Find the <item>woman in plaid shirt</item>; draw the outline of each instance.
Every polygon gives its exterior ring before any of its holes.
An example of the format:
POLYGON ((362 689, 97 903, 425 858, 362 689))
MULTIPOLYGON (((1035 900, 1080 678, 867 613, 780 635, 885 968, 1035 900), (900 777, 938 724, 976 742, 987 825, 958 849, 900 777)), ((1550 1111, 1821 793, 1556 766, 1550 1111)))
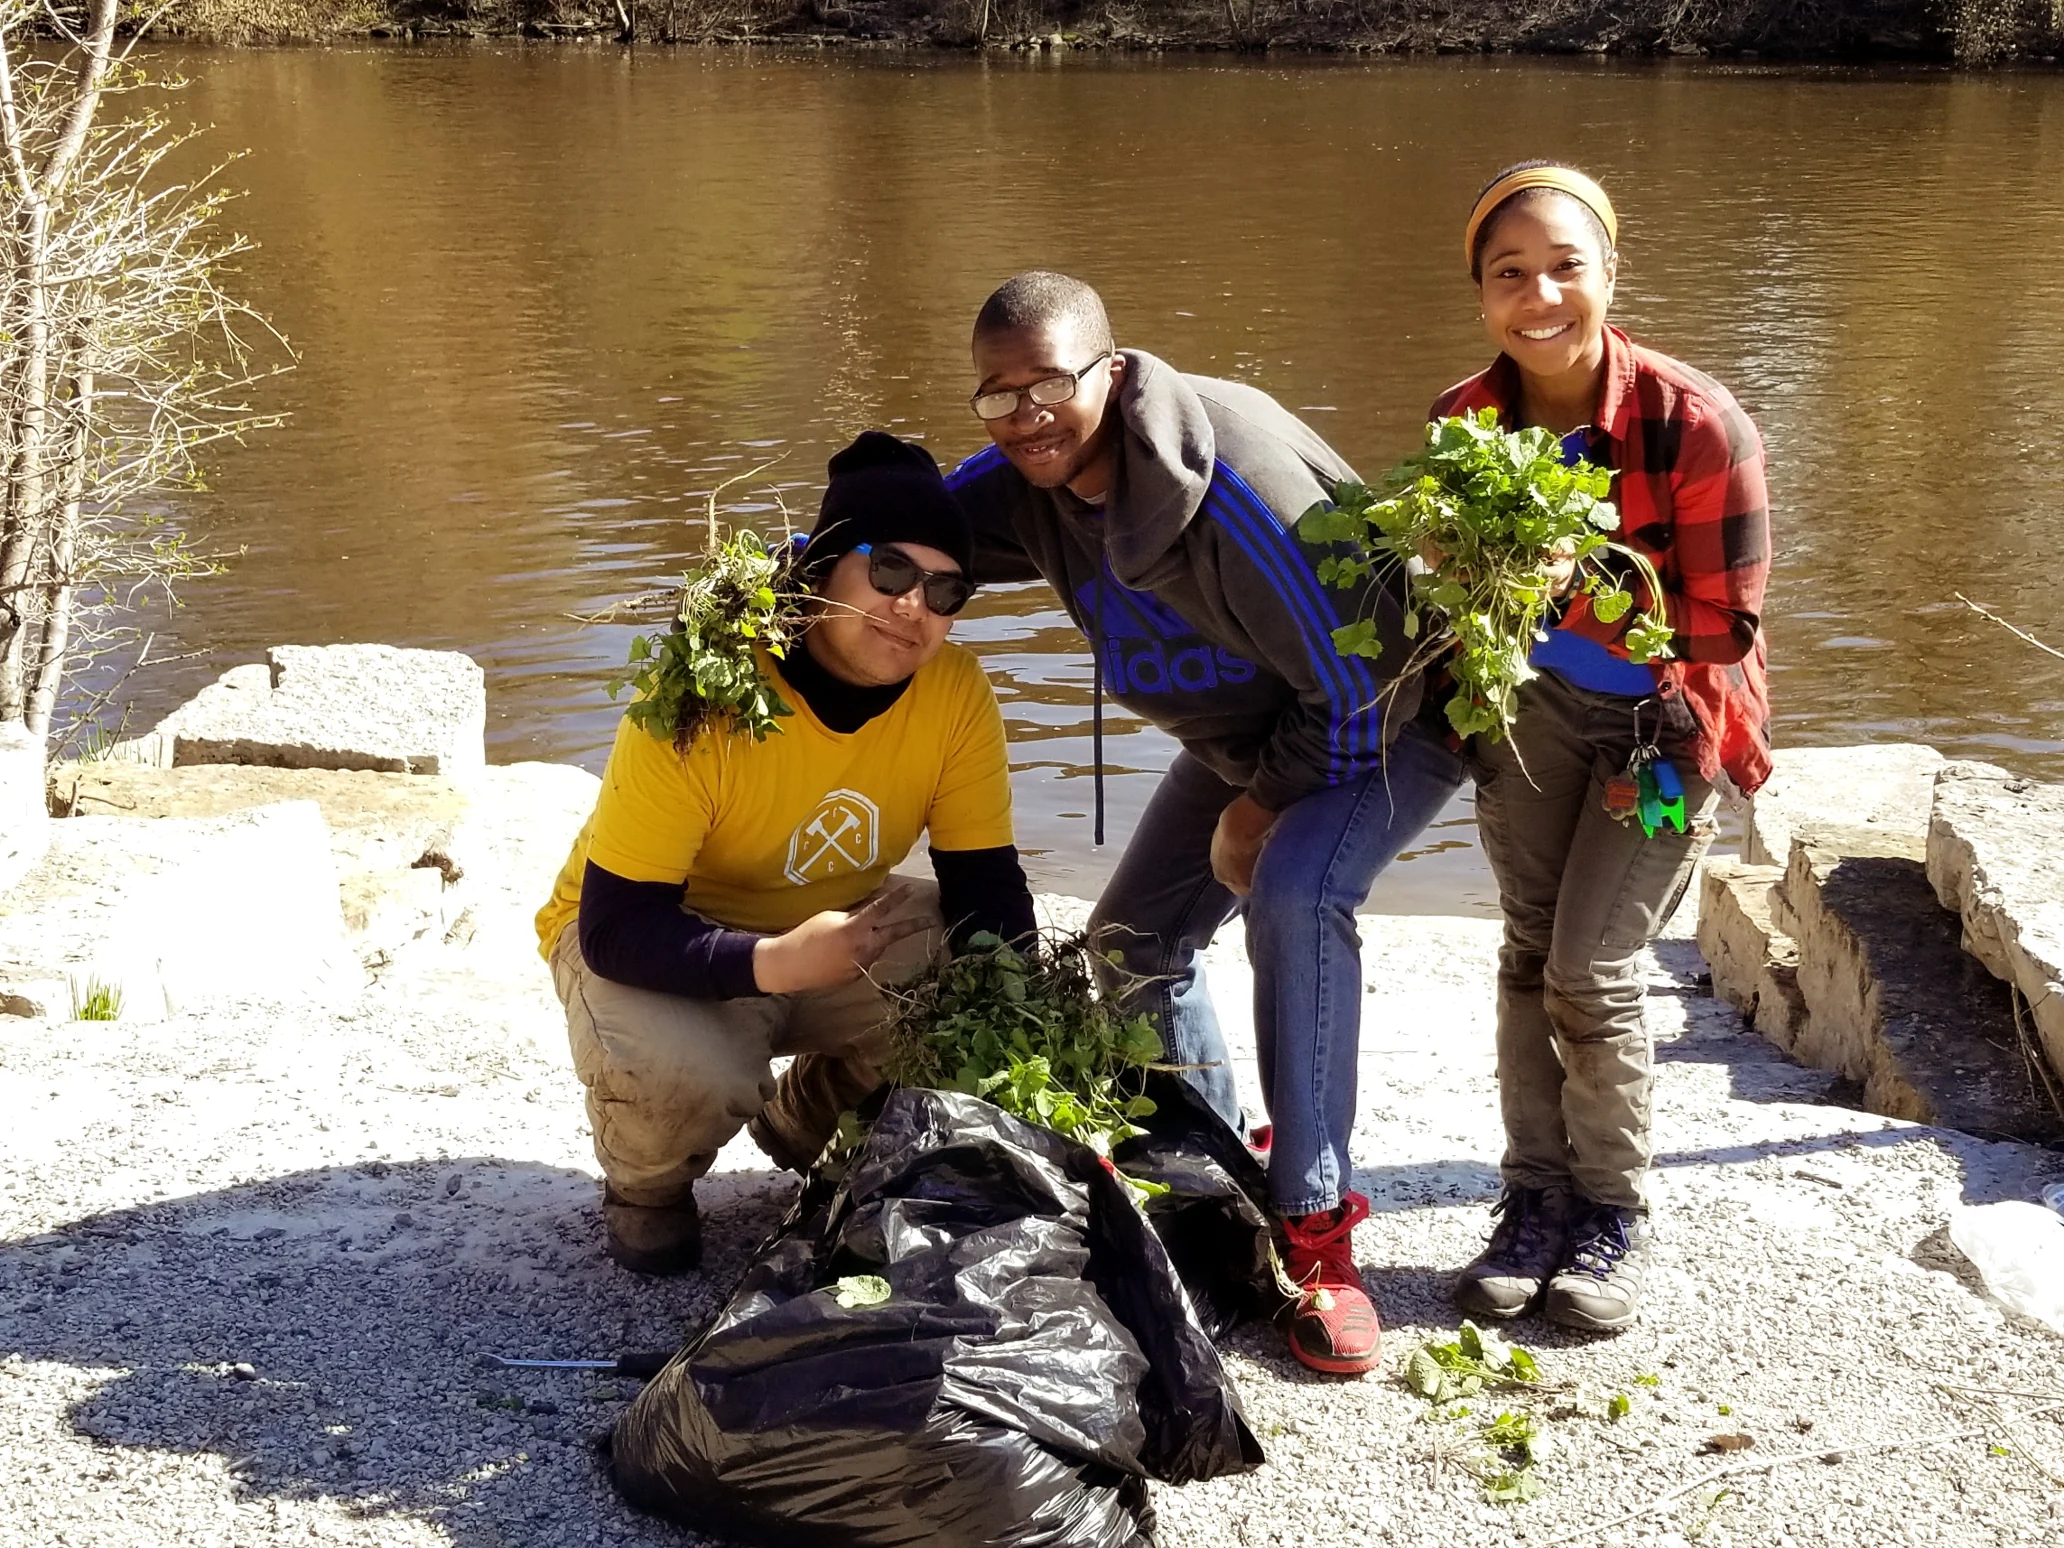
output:
POLYGON ((1622 541, 1651 558, 1665 591, 1655 600, 1630 576, 1639 608, 1665 607, 1674 632, 1671 659, 1637 666, 1621 641, 1636 611, 1609 625, 1570 586, 1569 560, 1550 565, 1565 599, 1561 619, 1530 658, 1540 674, 1521 688, 1512 738, 1471 750, 1481 840, 1499 885, 1506 930, 1499 966, 1497 1064, 1507 1142, 1493 1236, 1456 1282, 1456 1299, 1475 1315, 1509 1319, 1539 1304, 1551 1320, 1578 1328, 1616 1331, 1637 1321, 1647 1232, 1644 1183, 1650 1157, 1651 1053, 1636 958, 1675 910, 1713 836, 1719 790, 1754 791, 1771 769, 1761 606, 1771 551, 1761 441, 1755 426, 1724 387, 1698 371, 1635 343, 1607 322, 1617 269, 1616 218, 1604 190, 1579 171, 1540 161, 1506 169, 1478 197, 1464 241, 1497 360, 1435 401, 1433 418, 1495 407, 1504 426, 1542 426, 1564 436, 1567 453, 1615 469, 1622 541), (1684 831, 1665 825, 1648 837, 1630 805, 1638 752, 1666 758, 1684 785, 1684 831))

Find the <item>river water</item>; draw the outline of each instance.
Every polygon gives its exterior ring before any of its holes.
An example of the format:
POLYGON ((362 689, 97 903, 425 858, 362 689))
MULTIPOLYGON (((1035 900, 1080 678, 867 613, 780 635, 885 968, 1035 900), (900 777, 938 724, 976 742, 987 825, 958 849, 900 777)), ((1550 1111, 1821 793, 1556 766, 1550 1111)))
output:
MULTIPOLYGON (((948 464, 984 443, 966 407, 968 325, 989 288, 1019 267, 1063 267, 1100 286, 1123 344, 1263 387, 1302 413, 1367 475, 1410 450, 1432 394, 1483 364, 1486 347, 1456 248, 1468 201, 1491 170, 1528 154, 1570 158, 1598 173, 1623 212, 1619 321, 1731 385, 1768 439, 1778 552, 1768 616, 1780 743, 1913 740, 2064 779, 2064 667, 1963 609, 1958 591, 2064 643, 2064 77, 1622 65, 1594 61, 1220 62, 482 46, 175 53, 191 84, 171 105, 219 152, 245 147, 232 223, 261 243, 234 284, 291 339, 301 364, 264 393, 289 423, 223 452, 184 515, 207 549, 242 552, 156 625, 163 664, 133 678, 136 728, 226 666, 276 643, 363 640, 466 650, 488 671, 491 759, 559 758, 598 768, 617 714, 602 690, 631 633, 566 617, 671 578, 701 541, 697 520, 712 487, 777 455, 773 469, 726 492, 735 519, 811 512, 828 453, 866 426, 924 437, 948 464)), ((1022 840, 1039 884, 1090 894, 1116 853, 1089 848, 1088 655, 1047 591, 1026 588, 981 597, 955 631, 987 659, 1014 736, 1022 840)), ((1490 895, 1460 803, 1373 900, 1396 911, 1479 911, 1490 895)), ((1122 720, 1106 743, 1114 838, 1121 840, 1173 745, 1122 720)))

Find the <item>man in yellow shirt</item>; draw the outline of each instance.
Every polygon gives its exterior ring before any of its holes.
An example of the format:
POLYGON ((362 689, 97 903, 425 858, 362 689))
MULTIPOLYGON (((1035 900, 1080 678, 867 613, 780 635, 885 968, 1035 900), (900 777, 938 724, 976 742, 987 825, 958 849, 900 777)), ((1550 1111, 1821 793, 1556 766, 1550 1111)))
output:
POLYGON ((834 457, 818 521, 797 563, 813 594, 801 648, 760 664, 794 711, 765 741, 706 726, 683 753, 625 720, 619 726, 596 806, 537 921, 542 951, 552 966, 606 1184, 603 1211, 610 1255, 637 1272, 680 1273, 700 1262, 700 1230, 691 1185, 742 1126, 779 1166, 807 1169, 832 1133, 838 1114, 876 1087, 888 1006, 877 984, 906 980, 949 943, 985 929, 1013 939, 1033 928, 1031 897, 1013 843, 1004 729, 995 697, 974 655, 946 642, 952 618, 968 600, 969 527, 927 450, 869 431, 834 457), (937 885, 889 873, 927 835, 937 885), (796 1056, 777 1083, 768 1061, 796 1056))

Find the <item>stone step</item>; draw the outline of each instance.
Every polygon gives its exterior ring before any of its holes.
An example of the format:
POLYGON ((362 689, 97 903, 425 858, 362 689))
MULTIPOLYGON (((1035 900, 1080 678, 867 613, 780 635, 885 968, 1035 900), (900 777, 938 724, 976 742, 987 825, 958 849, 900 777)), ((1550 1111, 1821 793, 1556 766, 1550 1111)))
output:
POLYGON ((2015 1035, 2006 988, 1960 947, 1960 920, 1940 907, 1923 859, 1901 833, 1869 828, 1826 829, 1794 834, 1789 864, 1774 895, 1773 919, 1798 947, 1798 986, 1808 1013, 1793 1055, 1810 1064, 1837 1071, 1861 1086, 1866 1108, 1896 1118, 2048 1143, 2064 1140, 2064 1120, 2042 1099, 2015 1035))
POLYGON ((1984 763, 1962 762, 1945 765, 1936 778, 1926 857, 1928 877, 1941 904, 1960 918, 1962 946, 1998 978, 2016 987, 2028 1005, 2032 1029, 2046 1056, 2053 1089, 2064 1090, 2064 936, 2064 785, 2033 782, 1984 763))
POLYGON ((1934 773, 1946 761, 1936 749, 1914 744, 1880 744, 1849 747, 1783 749, 1776 754, 1772 777, 1751 799, 1742 856, 1749 864, 1785 866, 1789 860, 1793 832, 1806 829, 1837 827, 1900 833, 1914 844, 1916 854, 1924 852, 1934 773))
POLYGON ((1761 1035, 1786 1052, 1794 1052, 1805 1034, 1806 1007, 1798 985, 1798 955, 1795 943, 1777 928, 1771 917, 1772 895, 1784 873, 1778 868, 1721 860, 1707 862, 1702 873, 1697 942, 1711 970, 1715 994, 1733 1004, 1761 1035))
POLYGON ((0 1002, 10 1014, 67 1019, 95 981, 121 993, 123 1020, 154 1020, 186 1010, 251 1002, 341 1004, 364 990, 364 973, 345 936, 337 875, 321 813, 312 802, 285 802, 209 818, 82 818, 51 823, 49 850, 9 894, 0 916, 0 1002))

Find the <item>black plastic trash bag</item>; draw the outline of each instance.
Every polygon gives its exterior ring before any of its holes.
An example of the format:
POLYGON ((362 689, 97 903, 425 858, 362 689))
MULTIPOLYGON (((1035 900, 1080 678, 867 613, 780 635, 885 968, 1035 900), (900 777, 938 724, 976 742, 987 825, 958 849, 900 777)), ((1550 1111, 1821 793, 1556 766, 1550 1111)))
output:
POLYGON ((1214 1341, 1247 1321, 1272 1319, 1287 1307, 1271 1216, 1266 1212, 1267 1173, 1247 1147, 1188 1082, 1169 1072, 1155 1071, 1148 1074, 1145 1092, 1156 1102, 1156 1112, 1141 1122, 1148 1133, 1119 1147, 1114 1158, 1127 1175, 1167 1189, 1146 1202, 1146 1212, 1195 1303, 1197 1314, 1214 1341))
POLYGON ((1144 1478, 1188 1480, 1250 1469, 1262 1460, 1236 1395, 1163 1247, 1095 1153, 969 1096, 905 1088, 891 1093, 841 1185, 815 1178, 711 1325, 651 1382, 621 1420, 611 1443, 615 1481, 633 1503, 696 1528, 768 1545, 993 1545, 997 1548, 1130 1548, 1153 1543, 1144 1478), (860 1276, 880 1276, 891 1292, 879 1305, 853 1293, 860 1276))

